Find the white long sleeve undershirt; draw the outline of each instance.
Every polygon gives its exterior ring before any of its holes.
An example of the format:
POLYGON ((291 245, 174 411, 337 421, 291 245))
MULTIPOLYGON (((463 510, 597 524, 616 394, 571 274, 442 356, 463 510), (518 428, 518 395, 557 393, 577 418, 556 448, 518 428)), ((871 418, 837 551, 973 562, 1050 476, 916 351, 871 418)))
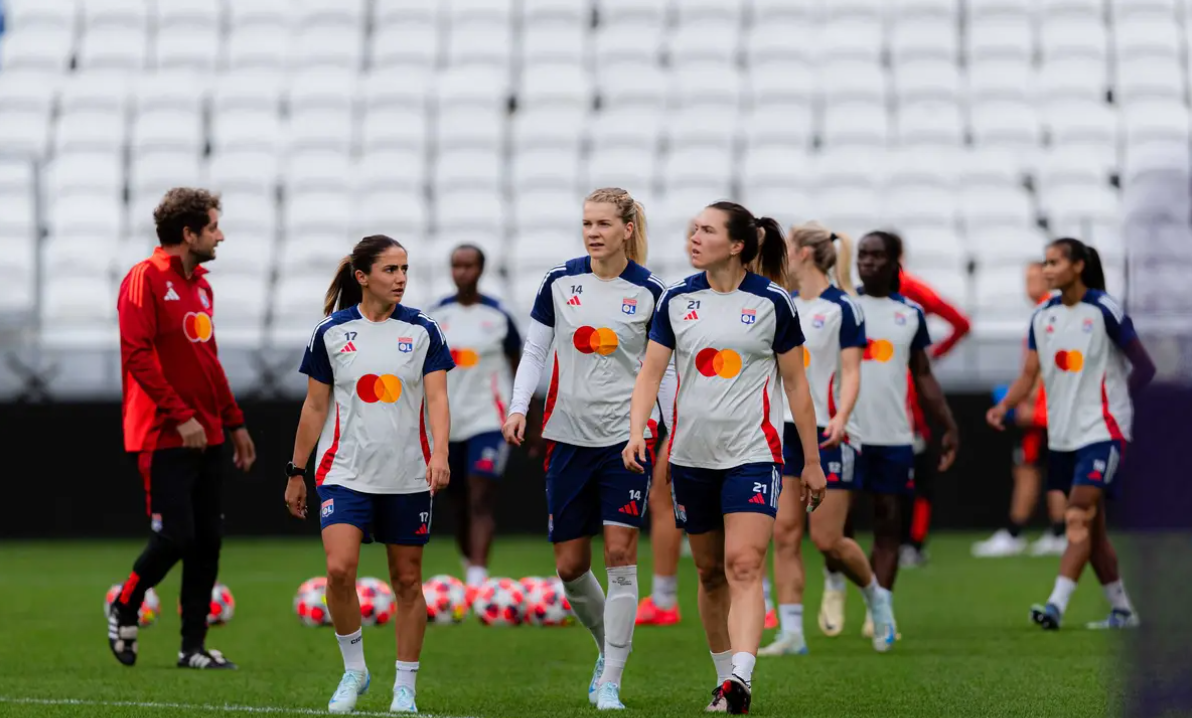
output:
POLYGON ((512 397, 508 414, 520 413, 526 415, 530 401, 539 384, 549 350, 553 343, 554 329, 531 318, 526 334, 526 337, 514 382, 512 397))

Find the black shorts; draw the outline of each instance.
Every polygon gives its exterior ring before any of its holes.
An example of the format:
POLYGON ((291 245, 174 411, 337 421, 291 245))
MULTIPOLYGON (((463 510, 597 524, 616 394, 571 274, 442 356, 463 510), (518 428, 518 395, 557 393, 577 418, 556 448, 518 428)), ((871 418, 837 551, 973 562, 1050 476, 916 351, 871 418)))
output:
POLYGON ((222 500, 223 488, 223 444, 203 449, 171 448, 137 454, 138 469, 144 483, 151 531, 185 545, 196 538, 211 539, 222 537, 223 528, 222 500))

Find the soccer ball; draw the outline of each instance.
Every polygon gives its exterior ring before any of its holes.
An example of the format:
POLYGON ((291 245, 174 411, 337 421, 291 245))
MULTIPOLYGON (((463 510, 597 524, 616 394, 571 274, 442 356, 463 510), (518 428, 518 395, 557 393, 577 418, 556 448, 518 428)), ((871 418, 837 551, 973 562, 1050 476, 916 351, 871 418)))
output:
POLYGON ((525 622, 525 594, 521 584, 508 578, 490 578, 480 587, 472 607, 474 612, 483 624, 493 626, 515 626, 525 622))
POLYGON ((459 623, 464 617, 468 610, 465 585, 456 578, 448 575, 437 575, 425 582, 422 588, 427 607, 427 617, 429 622, 445 624, 459 623))
MULTIPOLYGON (((142 627, 151 626, 156 620, 160 613, 160 601, 154 590, 151 588, 146 591, 141 607, 138 611, 138 625, 142 627)), ((115 584, 108 591, 105 597, 104 611, 105 619, 109 616, 111 606, 118 598, 123 588, 122 584, 115 584)))
POLYGON ((562 626, 574 624, 575 620, 570 604, 564 593, 562 581, 557 578, 545 580, 539 584, 526 596, 527 616, 529 622, 534 625, 541 626, 562 626))
POLYGON ((304 582, 299 588, 294 600, 294 611, 305 626, 316 627, 330 625, 331 621, 325 598, 326 582, 326 577, 317 577, 304 582))
POLYGON ((383 625, 392 619, 395 612, 395 597, 389 585, 380 579, 369 577, 358 579, 356 587, 362 618, 362 624, 366 626, 383 625))
POLYGON ((520 585, 524 594, 527 598, 540 587, 540 585, 548 581, 546 578, 535 576, 521 578, 518 582, 520 585))
POLYGON ((212 590, 210 606, 207 621, 209 626, 224 625, 232 619, 235 609, 235 600, 229 588, 221 583, 216 583, 212 590))

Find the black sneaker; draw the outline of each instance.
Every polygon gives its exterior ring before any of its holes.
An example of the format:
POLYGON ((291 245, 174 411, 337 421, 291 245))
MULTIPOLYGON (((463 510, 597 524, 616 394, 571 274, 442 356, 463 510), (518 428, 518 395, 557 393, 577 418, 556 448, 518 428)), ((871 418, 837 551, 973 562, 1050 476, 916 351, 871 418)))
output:
POLYGON ((712 700, 705 710, 705 712, 727 712, 727 705, 724 698, 724 691, 723 686, 718 684, 712 692, 712 700))
POLYGON ((185 652, 180 652, 177 664, 178 668, 236 670, 237 665, 227 660, 218 650, 199 649, 195 651, 185 652))
POLYGON ((751 689, 742 679, 735 675, 731 675, 721 686, 722 694, 727 706, 727 714, 748 714, 751 702, 751 689))
POLYGON ((135 621, 130 624, 121 624, 119 612, 117 606, 113 604, 109 609, 108 618, 108 637, 110 649, 118 661, 125 666, 134 666, 137 658, 138 625, 135 621))

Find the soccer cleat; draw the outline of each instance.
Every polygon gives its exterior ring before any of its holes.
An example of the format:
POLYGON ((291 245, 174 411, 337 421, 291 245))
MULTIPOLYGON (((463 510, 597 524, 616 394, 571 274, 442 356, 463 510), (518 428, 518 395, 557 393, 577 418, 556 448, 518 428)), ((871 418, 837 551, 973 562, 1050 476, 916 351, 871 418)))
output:
POLYGON ((845 620, 845 614, 844 610, 846 594, 845 590, 833 590, 825 587, 818 616, 819 627, 825 635, 831 637, 838 636, 843 631, 845 620))
POLYGON ((724 698, 724 690, 722 685, 718 684, 712 692, 712 700, 705 710, 705 712, 727 712, 727 704, 724 698))
POLYGON ((770 630, 778 628, 780 624, 777 614, 776 609, 771 608, 766 613, 764 621, 764 630, 770 630))
POLYGON ((1058 607, 1051 603, 1043 605, 1036 604, 1032 606, 1030 615, 1033 622, 1045 630, 1059 630, 1062 620, 1062 613, 1058 607))
POLYGON ((598 690, 600 686, 600 681, 604 668, 604 658, 602 654, 597 659, 591 681, 589 686, 588 693, 589 702, 593 705, 597 705, 598 701, 598 690))
POLYGON ((108 621, 108 636, 110 649, 118 661, 125 666, 134 666, 137 658, 137 650, 138 626, 135 621, 130 625, 120 625, 118 607, 114 603, 109 610, 108 621))
POLYGON ((680 622, 680 611, 677 603, 672 609, 663 609, 657 606, 652 597, 647 597, 640 602, 636 615, 635 624, 640 625, 667 626, 676 624, 680 622))
POLYGON ((925 550, 917 548, 915 546, 907 544, 902 546, 899 553, 899 567, 903 569, 912 569, 924 566, 928 561, 928 555, 925 550))
POLYGON ((1001 529, 993 534, 990 538, 973 544, 971 550, 972 556, 980 558, 990 558, 1015 556, 1024 552, 1027 548, 1027 541, 1020 537, 1014 537, 1006 529, 1001 529))
POLYGON ((1048 532, 1035 541, 1030 546, 1029 552, 1031 556, 1039 557, 1044 556, 1058 556, 1063 554, 1067 547, 1067 540, 1065 536, 1057 536, 1048 532))
POLYGON ((1091 630, 1110 630, 1136 628, 1140 626, 1140 620, 1138 616, 1135 612, 1114 608, 1106 619, 1102 621, 1091 622, 1087 624, 1087 628, 1091 630))
POLYGON ((611 682, 603 682, 600 686, 597 692, 598 697, 596 705, 597 709, 602 711, 609 710, 625 710, 625 706, 621 701, 619 697, 619 685, 611 682))
POLYGON ((237 670, 237 665, 229 661, 217 650, 200 649, 196 651, 180 652, 177 664, 178 667, 183 668, 221 670, 237 670))
POLYGON ((757 652, 757 656, 808 655, 808 649, 803 633, 779 633, 771 644, 762 648, 757 652))
POLYGON ((862 629, 862 636, 866 638, 873 638, 874 634, 874 624, 871 611, 867 607, 865 618, 862 629))
POLYGON ((893 610, 892 592, 880 587, 877 590, 877 596, 867 617, 872 622, 871 635, 872 643, 876 652, 883 653, 889 651, 893 646, 898 636, 893 610))
POLYGON ((394 697, 390 706, 390 712, 403 713, 417 713, 418 711, 415 701, 415 692, 411 689, 404 686, 394 688, 394 697))
POLYGON ((335 714, 342 714, 351 713, 355 708, 358 697, 367 693, 371 682, 371 676, 367 670, 362 672, 346 670, 335 692, 329 702, 328 707, 329 712, 335 714))
POLYGON ((751 690, 744 680, 733 674, 722 685, 722 692, 726 707, 726 712, 730 714, 748 714, 751 702, 751 690))

